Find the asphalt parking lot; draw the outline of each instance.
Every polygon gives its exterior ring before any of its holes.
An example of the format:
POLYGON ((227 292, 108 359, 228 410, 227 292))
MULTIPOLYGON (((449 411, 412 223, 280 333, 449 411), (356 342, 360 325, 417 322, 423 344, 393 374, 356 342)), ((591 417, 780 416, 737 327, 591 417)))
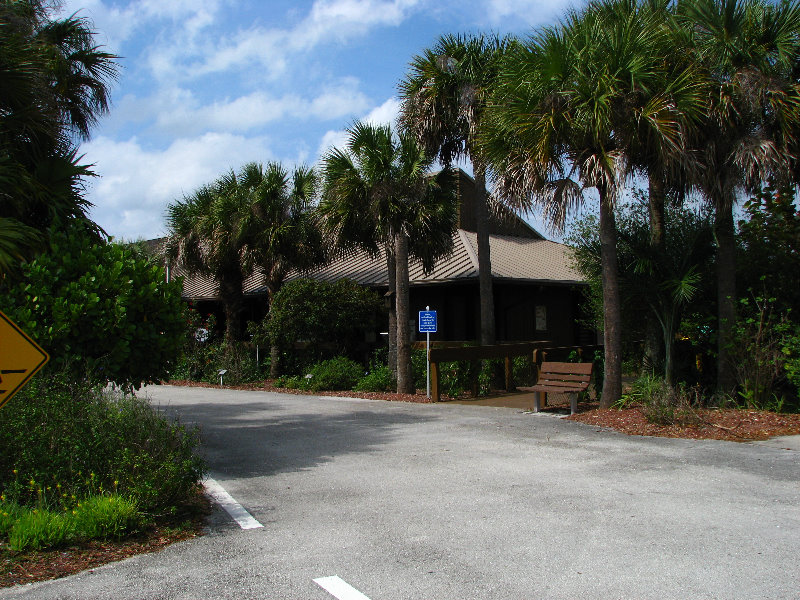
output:
POLYGON ((758 444, 631 437, 546 415, 511 409, 447 404, 427 405, 197 388, 158 386, 146 390, 155 405, 201 427, 212 479, 261 526, 245 530, 222 508, 210 517, 209 535, 68 578, 0 591, 0 597, 50 599, 350 599, 391 600, 678 598, 798 598, 800 577, 800 468, 798 452, 786 444, 758 444))

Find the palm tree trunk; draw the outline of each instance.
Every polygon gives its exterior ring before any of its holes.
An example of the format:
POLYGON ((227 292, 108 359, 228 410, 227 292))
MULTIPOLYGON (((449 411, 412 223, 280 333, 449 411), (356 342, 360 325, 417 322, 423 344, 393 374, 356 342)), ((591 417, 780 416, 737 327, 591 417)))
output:
POLYGON ((409 281, 408 258, 408 239, 405 233, 399 233, 395 239, 395 249, 397 285, 396 301, 397 335, 397 393, 415 393, 414 382, 411 370, 411 358, 409 320, 409 281))
POLYGON ((388 365, 392 374, 392 378, 396 383, 398 374, 397 363, 397 316, 395 306, 395 299, 397 295, 397 277, 395 253, 393 249, 387 245, 387 259, 388 291, 391 296, 388 319, 389 323, 388 328, 388 365))
POLYGON ((473 171, 475 178, 475 211, 478 252, 478 257, 480 312, 480 322, 481 326, 480 341, 481 345, 493 345, 496 340, 496 336, 493 291, 489 237, 489 216, 485 183, 485 166, 473 160, 473 171))
POLYGON ((242 287, 243 279, 241 275, 231 274, 219 282, 219 291, 220 299, 223 305, 226 324, 224 340, 227 345, 231 346, 240 339, 241 333, 241 319, 243 308, 243 298, 242 287))
MULTIPOLYGON (((664 221, 665 199, 665 188, 661 172, 652 169, 648 174, 649 193, 648 198, 650 225, 650 245, 656 251, 662 254, 665 250, 665 232, 664 221)), ((653 373, 667 359, 665 342, 661 325, 657 320, 651 318, 646 321, 645 330, 644 367, 653 373)))
POLYGON ((735 375, 729 358, 732 339, 732 332, 736 318, 736 282, 735 235, 732 202, 721 201, 716 204, 714 230, 717 246, 717 258, 716 262, 717 278, 718 322, 718 344, 717 387, 718 391, 728 393, 732 392, 736 385, 735 375))
MULTIPOLYGON (((275 344, 273 342, 270 346, 270 377, 273 379, 281 375, 280 362, 280 348, 275 344)), ((267 282, 268 310, 270 310, 273 303, 274 296, 277 292, 277 286, 270 282, 267 282)))
POLYGON ((605 370, 600 404, 601 408, 608 408, 621 397, 621 317, 617 254, 617 235, 614 210, 607 192, 604 188, 600 187, 600 231, 603 298, 605 370))

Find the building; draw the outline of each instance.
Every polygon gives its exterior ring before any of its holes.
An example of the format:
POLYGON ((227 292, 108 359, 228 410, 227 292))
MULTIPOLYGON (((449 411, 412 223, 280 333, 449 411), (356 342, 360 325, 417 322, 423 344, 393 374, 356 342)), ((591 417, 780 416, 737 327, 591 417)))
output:
MULTIPOLYGON (((490 225, 490 250, 495 301, 496 335, 498 342, 548 340, 559 346, 595 343, 595 332, 579 325, 585 283, 570 265, 569 250, 565 245, 548 240, 515 214, 505 211, 492 214, 490 225)), ((438 314, 438 332, 432 335, 432 340, 453 341, 478 340, 480 333, 477 239, 473 207, 474 181, 465 173, 459 172, 458 184, 459 210, 458 227, 453 237, 453 253, 447 258, 439 262, 431 273, 425 274, 419 262, 410 263, 410 302, 413 316, 428 306, 438 314)), ((372 257, 363 252, 350 252, 308 273, 290 273, 288 280, 304 277, 327 281, 349 278, 382 294, 389 290, 385 255, 372 257)), ((203 311, 218 311, 215 282, 204 277, 184 277, 184 298, 203 311)), ((259 274, 247 278, 244 287, 249 321, 262 318, 266 311, 266 292, 259 274)), ((184 275, 180 267, 170 268, 170 277, 184 275)))

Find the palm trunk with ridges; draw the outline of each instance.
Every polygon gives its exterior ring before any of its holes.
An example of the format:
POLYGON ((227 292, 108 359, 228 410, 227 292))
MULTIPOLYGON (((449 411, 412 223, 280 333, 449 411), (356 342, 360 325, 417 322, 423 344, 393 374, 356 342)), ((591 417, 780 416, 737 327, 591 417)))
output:
POLYGON ((395 304, 395 299, 397 295, 397 284, 395 254, 391 248, 387 247, 387 261, 388 291, 391 296, 391 300, 389 308, 388 323, 388 365, 392 374, 393 381, 397 382, 397 320, 395 304))
POLYGON ((496 338, 492 276, 491 267, 489 235, 489 216, 485 183, 485 167, 473 162, 473 170, 475 178, 475 212, 478 253, 478 264, 480 308, 480 344, 485 345, 495 344, 496 338))
POLYGON ((600 194, 600 230, 603 300, 604 328, 604 378, 600 404, 601 408, 608 408, 621 397, 621 321, 620 296, 618 276, 617 237, 614 210, 607 193, 601 187, 600 194))
POLYGON ((408 237, 403 233, 399 233, 395 239, 395 248, 397 287, 396 299, 397 337, 397 393, 415 393, 413 376, 411 370, 411 356, 409 322, 409 281, 408 258, 408 237))
POLYGON ((716 204, 714 230, 717 246, 717 258, 716 263, 717 281, 718 317, 718 351, 717 374, 717 388, 719 392, 731 393, 735 388, 736 384, 735 375, 729 358, 732 339, 732 331, 736 318, 736 262, 735 257, 736 245, 732 203, 721 201, 716 204))
MULTIPOLYGON (((648 175, 649 192, 648 199, 650 230, 650 245, 656 252, 663 253, 665 249, 665 229, 664 222, 665 200, 665 188, 661 173, 654 169, 648 175)), ((666 356, 667 348, 664 338, 664 331, 657 319, 651 314, 645 323, 645 332, 644 367, 654 372, 663 362, 666 378, 670 378, 670 357, 666 356)))

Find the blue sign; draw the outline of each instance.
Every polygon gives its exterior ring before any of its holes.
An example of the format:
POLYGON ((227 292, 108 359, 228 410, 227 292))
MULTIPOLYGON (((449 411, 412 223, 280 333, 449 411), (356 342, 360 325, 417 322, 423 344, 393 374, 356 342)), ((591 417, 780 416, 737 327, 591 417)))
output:
POLYGON ((433 333, 437 332, 437 312, 428 310, 429 311, 419 311, 419 333, 433 333))

